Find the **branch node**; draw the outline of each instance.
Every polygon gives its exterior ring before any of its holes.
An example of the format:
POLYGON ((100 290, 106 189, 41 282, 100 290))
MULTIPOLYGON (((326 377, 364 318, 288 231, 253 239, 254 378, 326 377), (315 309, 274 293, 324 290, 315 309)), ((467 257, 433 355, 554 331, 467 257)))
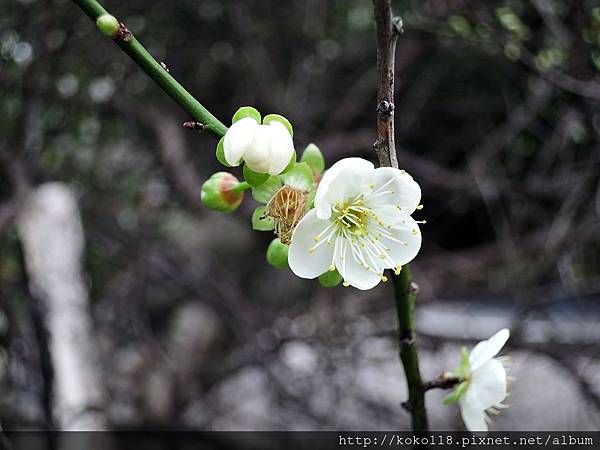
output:
POLYGON ((401 17, 399 16, 394 16, 392 20, 392 29, 394 33, 399 34, 397 35, 403 34, 404 30, 403 25, 403 21, 401 17))
POLYGON ((123 22, 119 22, 119 28, 116 34, 114 35, 113 40, 117 41, 128 42, 132 39, 132 35, 131 31, 127 29, 127 28, 123 22))
POLYGON ((404 330, 403 330, 400 336, 401 345, 410 345, 414 344, 415 340, 414 334, 412 330, 408 329, 404 330))
POLYGON ((418 294, 420 290, 420 288, 418 284, 413 281, 412 280, 409 288, 409 292, 413 294, 418 294))
POLYGON ((408 401, 406 401, 401 403, 402 408, 406 410, 407 412, 412 413, 413 409, 413 408, 410 402, 408 401))
POLYGON ((388 100, 383 100, 378 104, 377 109, 378 114, 382 115, 383 116, 390 116, 393 112, 395 107, 393 102, 387 101, 388 100))
POLYGON ((187 121, 182 124, 183 127, 190 130, 195 130, 202 131, 205 129, 205 125, 197 121, 187 121))

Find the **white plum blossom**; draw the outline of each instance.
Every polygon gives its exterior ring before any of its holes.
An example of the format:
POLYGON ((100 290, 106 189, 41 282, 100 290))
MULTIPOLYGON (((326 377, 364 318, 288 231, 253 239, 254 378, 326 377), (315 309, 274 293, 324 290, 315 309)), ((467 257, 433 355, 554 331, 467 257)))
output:
POLYGON ((339 161, 326 171, 317 188, 314 203, 315 207, 305 215, 294 230, 289 251, 289 266, 296 275, 303 278, 315 278, 329 270, 337 270, 342 275, 345 287, 350 285, 362 290, 371 289, 381 281, 386 281, 383 270, 392 269, 398 274, 402 266, 410 261, 418 254, 422 239, 418 224, 410 215, 420 207, 421 189, 409 174, 402 170, 388 167, 374 168, 373 164, 361 158, 347 158, 339 161))
POLYGON ((478 343, 468 355, 455 375, 459 375, 464 381, 455 388, 455 392, 448 397, 457 396, 462 418, 467 429, 472 432, 487 431, 489 419, 487 412, 497 413, 499 409, 507 407, 501 403, 507 396, 507 374, 503 364, 508 358, 496 358, 496 356, 508 340, 510 334, 508 329, 502 329, 487 340, 478 343))
POLYGON ((261 125, 253 117, 246 117, 235 122, 226 132, 223 145, 225 159, 230 166, 238 166, 243 160, 253 172, 276 175, 282 172, 290 162, 294 152, 293 140, 285 125, 277 121, 272 121, 266 125, 261 125))

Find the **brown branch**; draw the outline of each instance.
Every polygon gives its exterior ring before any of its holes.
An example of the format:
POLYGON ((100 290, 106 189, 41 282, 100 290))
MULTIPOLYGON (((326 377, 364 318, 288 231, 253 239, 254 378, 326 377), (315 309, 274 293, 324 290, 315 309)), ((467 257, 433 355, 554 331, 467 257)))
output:
POLYGON ((397 38, 402 30, 402 20, 398 17, 393 17, 391 6, 391 0, 374 0, 374 11, 376 26, 378 87, 377 98, 377 123, 378 137, 374 144, 375 149, 381 166, 398 167, 395 149, 394 122, 394 95, 395 53, 397 38))

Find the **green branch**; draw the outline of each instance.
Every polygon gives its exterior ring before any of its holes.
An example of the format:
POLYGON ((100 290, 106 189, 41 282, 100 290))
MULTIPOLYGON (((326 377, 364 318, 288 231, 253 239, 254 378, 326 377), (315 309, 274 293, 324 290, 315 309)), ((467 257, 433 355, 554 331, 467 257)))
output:
MULTIPOLYGON (((152 56, 128 30, 121 24, 110 36, 125 53, 139 66, 177 103, 194 119, 202 123, 206 131, 214 137, 218 139, 226 133, 227 127, 221 122, 197 100, 158 62, 152 56)), ((109 14, 96 0, 73 0, 95 23, 99 18, 109 14)))
POLYGON ((425 391, 420 372, 416 342, 415 323, 415 312, 416 290, 413 285, 411 271, 409 265, 404 265, 399 275, 392 276, 399 327, 399 333, 400 357, 404 368, 408 391, 408 400, 404 405, 412 415, 412 431, 428 431, 428 423, 425 402, 425 391))

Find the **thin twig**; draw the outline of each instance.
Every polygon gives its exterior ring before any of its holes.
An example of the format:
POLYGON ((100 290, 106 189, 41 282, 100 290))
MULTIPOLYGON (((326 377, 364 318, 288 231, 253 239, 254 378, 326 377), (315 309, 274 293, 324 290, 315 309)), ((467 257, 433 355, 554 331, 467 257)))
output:
MULTIPOLYGON (((207 132, 218 139, 226 133, 227 127, 221 122, 184 88, 169 72, 162 64, 155 60, 126 27, 121 23, 118 31, 113 38, 116 44, 143 70, 177 103, 194 119, 204 125, 207 132)), ((100 17, 109 13, 95 0, 73 0, 94 22, 100 17)))
POLYGON ((456 385, 462 381, 459 377, 451 377, 444 375, 446 374, 442 374, 435 379, 422 383, 422 388, 423 392, 434 389, 452 389, 456 385))

